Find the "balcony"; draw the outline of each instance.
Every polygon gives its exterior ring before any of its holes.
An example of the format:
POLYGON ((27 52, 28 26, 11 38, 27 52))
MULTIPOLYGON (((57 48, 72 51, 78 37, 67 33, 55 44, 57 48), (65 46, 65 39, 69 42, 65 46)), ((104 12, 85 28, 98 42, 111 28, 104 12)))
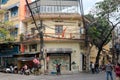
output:
MULTIPOLYGON (((59 0, 41 0, 41 2, 39 1, 37 2, 37 6, 35 2, 34 2, 30 4, 29 5, 31 9, 33 15, 36 16, 37 19, 39 15, 40 17, 41 18, 43 19, 48 18, 46 19, 50 18, 51 19, 59 17, 60 15, 64 18, 65 16, 65 18, 69 16, 70 17, 74 17, 78 18, 79 15, 80 17, 78 10, 79 12, 79 7, 78 2, 79 4, 78 0, 61 0, 63 1, 59 0), (38 15, 39 12, 41 14, 38 15)), ((31 16, 30 12, 27 6, 26 7, 26 18, 32 17, 31 16)))
MULTIPOLYGON (((67 33, 63 35, 64 34, 60 34, 56 35, 55 33, 45 33, 44 36, 44 41, 55 41, 59 40, 64 41, 76 40, 81 41, 79 40, 84 40, 85 39, 85 35, 83 33, 82 35, 78 33, 67 33)), ((23 37, 23 41, 28 42, 26 41, 30 42, 28 41, 34 41, 32 42, 37 41, 41 40, 39 38, 39 34, 38 33, 36 34, 32 35, 34 34, 24 35, 23 37)))

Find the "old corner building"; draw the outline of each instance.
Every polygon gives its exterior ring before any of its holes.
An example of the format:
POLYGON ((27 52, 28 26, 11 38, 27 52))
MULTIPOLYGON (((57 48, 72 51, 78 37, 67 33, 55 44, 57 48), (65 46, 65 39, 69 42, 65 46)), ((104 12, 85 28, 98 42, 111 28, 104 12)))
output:
MULTIPOLYGON (((31 9, 35 19, 37 25, 39 30, 42 27, 40 26, 44 27, 40 30, 42 30, 44 35, 43 36, 43 49, 44 55, 43 53, 44 59, 44 65, 42 65, 44 68, 44 70, 48 70, 50 72, 55 72, 56 70, 55 68, 57 63, 60 64, 61 64, 61 72, 67 72, 71 71, 76 72, 81 71, 85 68, 86 64, 86 60, 84 44, 85 40, 84 28, 82 22, 81 17, 79 13, 79 1, 77 0, 39 0, 36 2, 33 2, 29 3, 31 9), (39 11, 39 15, 38 13, 39 11)), ((40 53, 40 45, 41 47, 39 33, 32 18, 31 19, 31 14, 25 2, 25 0, 18 0, 19 4, 17 7, 19 8, 19 20, 17 20, 19 23, 18 32, 20 36, 19 37, 21 44, 21 55, 30 55, 38 53, 40 53)), ((22 61, 26 62, 29 65, 31 65, 31 62, 34 56, 31 56, 27 59, 29 57, 22 56, 17 59, 20 64, 19 65, 22 63, 23 65, 22 61)), ((15 7, 10 7, 13 8, 15 7)), ((8 0, 10 1, 12 0, 8 0)))

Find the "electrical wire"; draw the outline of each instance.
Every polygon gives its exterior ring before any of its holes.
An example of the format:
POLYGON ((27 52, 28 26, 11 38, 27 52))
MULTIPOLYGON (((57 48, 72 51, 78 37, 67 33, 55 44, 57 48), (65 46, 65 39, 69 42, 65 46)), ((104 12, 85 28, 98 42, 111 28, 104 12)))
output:
MULTIPOLYGON (((35 25, 39 33, 40 33, 39 28, 37 27, 37 25, 33 16, 33 14, 28 3, 27 0, 26 0, 26 2, 31 14, 31 16, 32 16, 33 20, 34 21, 35 25)), ((48 26, 46 24, 45 27, 49 28, 49 29, 55 30, 56 29, 48 26)), ((58 38, 53 36, 50 36, 50 35, 45 35, 45 36, 52 37, 52 38, 58 38)), ((71 29, 72 31, 75 31, 79 29, 71 29)), ((37 10, 40 10, 38 9, 38 6, 36 2, 36 7, 37 7, 37 10)), ((40 15, 38 14, 39 15, 39 20, 40 20, 40 15)), ((40 22, 40 24, 42 23, 40 22)), ((61 4, 61 2, 60 3, 61 4)), ((40 0, 39 0, 40 1, 40 0)), ((60 1, 61 1, 61 0, 60 1)), ((39 6, 40 7, 40 6, 39 6)), ((70 29, 69 29, 70 30, 70 29)))
MULTIPOLYGON (((69 29, 71 28, 66 29, 72 31, 81 30, 79 29, 73 28, 69 29)), ((43 26, 46 27, 50 29, 55 30, 55 28, 50 27, 46 25, 43 26)))
POLYGON ((85 29, 85 45, 87 48, 88 44, 88 38, 87 33, 87 29, 84 17, 84 16, 83 3, 83 2, 84 1, 80 0, 79 3, 81 16, 82 18, 83 26, 85 29))
POLYGON ((75 40, 75 37, 74 39, 72 38, 66 38, 62 37, 62 39, 61 37, 57 37, 49 35, 44 35, 44 36, 52 38, 61 39, 72 40, 75 40))
POLYGON ((31 16, 35 25, 35 26, 39 33, 40 33, 36 22, 31 9, 27 0, 25 0, 29 10, 31 14, 31 16))

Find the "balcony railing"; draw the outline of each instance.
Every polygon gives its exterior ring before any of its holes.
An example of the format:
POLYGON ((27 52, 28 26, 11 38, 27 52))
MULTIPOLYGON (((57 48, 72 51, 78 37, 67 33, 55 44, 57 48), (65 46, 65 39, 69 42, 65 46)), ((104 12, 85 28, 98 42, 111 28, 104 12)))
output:
MULTIPOLYGON (((36 15, 38 13, 43 14, 50 13, 54 14, 53 13, 55 14, 58 13, 56 14, 60 13, 58 14, 62 13, 60 14, 67 13, 79 13, 78 10, 79 12, 79 7, 78 2, 79 4, 78 0, 41 0, 41 2, 39 1, 37 2, 37 6, 35 2, 34 2, 30 4, 29 4, 32 11, 33 15, 36 15)), ((30 13, 28 8, 27 7, 26 5, 26 17, 30 17, 30 13)))
MULTIPOLYGON (((73 39, 77 40, 76 39, 80 40, 81 39, 85 39, 85 35, 84 34, 74 33, 69 33, 61 34, 49 33, 45 33, 44 36, 44 40, 53 40, 60 39, 64 39, 75 40, 73 39)), ((24 35, 23 37, 23 41, 31 40, 35 39, 33 40, 37 39, 38 41, 39 37, 39 34, 38 33, 36 34, 32 34, 24 35)))

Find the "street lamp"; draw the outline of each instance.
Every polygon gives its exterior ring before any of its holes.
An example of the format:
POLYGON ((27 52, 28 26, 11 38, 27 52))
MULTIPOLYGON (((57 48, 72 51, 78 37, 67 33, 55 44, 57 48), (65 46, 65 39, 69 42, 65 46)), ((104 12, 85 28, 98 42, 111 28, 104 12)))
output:
MULTIPOLYGON (((40 18, 40 9, 38 7, 40 7, 40 5, 37 4, 40 2, 40 0, 37 0, 34 3, 35 4, 35 8, 33 8, 33 10, 38 10, 36 11, 37 13, 36 13, 38 15, 39 18, 39 24, 37 24, 35 19, 35 15, 33 14, 32 10, 27 0, 25 0, 28 8, 31 14, 31 17, 32 17, 34 23, 37 30, 38 31, 39 37, 40 38, 40 56, 39 56, 41 61, 41 66, 43 63, 42 62, 44 60, 44 56, 43 56, 44 52, 43 51, 45 50, 43 48, 44 47, 44 39, 43 39, 43 24, 42 24, 42 19, 40 18), (37 8, 35 9, 35 8, 37 8)), ((44 66, 44 65, 43 65, 44 66)))

